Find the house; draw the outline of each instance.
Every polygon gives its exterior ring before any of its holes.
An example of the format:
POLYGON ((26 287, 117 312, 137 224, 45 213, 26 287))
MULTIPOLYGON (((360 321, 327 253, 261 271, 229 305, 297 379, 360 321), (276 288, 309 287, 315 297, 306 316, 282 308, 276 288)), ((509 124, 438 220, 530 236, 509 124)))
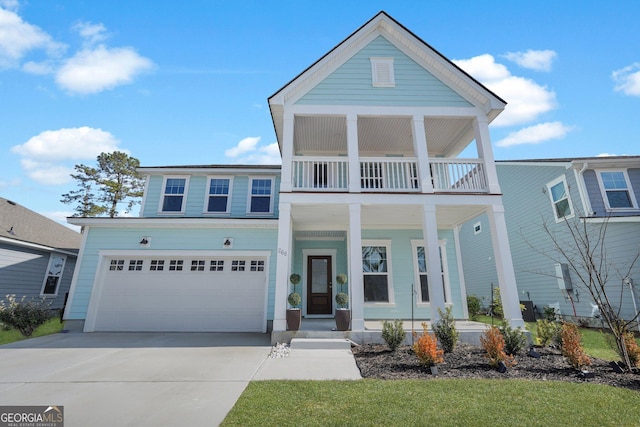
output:
POLYGON ((456 319, 467 318, 465 282, 458 232, 468 218, 487 212, 496 258, 495 265, 508 319, 515 325, 523 325, 510 255, 502 198, 495 168, 488 125, 505 108, 505 102, 384 12, 380 13, 268 98, 283 166, 220 165, 140 167, 147 180, 140 218, 69 218, 69 223, 84 226, 83 244, 65 318, 85 331, 285 331, 290 274, 298 273, 303 279, 296 289, 302 296, 302 321, 334 317, 336 292, 349 293, 352 332, 365 331, 365 320, 399 319, 437 319, 438 310, 451 305, 456 319), (466 160, 457 156, 469 146, 477 148, 477 157, 466 160), (349 277, 343 290, 333 280, 341 272, 349 277))
MULTIPOLYGON (((506 220, 518 290, 521 301, 531 301, 539 318, 545 307, 553 307, 567 318, 592 318, 598 314, 597 306, 573 272, 567 270, 566 261, 560 259, 551 240, 541 227, 545 223, 552 233, 565 233, 568 221, 583 221, 594 232, 606 225, 605 242, 609 268, 609 296, 614 306, 621 306, 622 318, 633 319, 640 306, 640 262, 629 272, 628 267, 640 250, 640 156, 604 157, 505 161, 497 162, 496 167, 503 196, 506 220)), ((487 215, 481 215, 470 220, 461 227, 460 234, 463 256, 470 261, 463 266, 468 294, 483 297, 486 306, 490 300, 491 284, 497 285, 497 275, 491 262, 485 262, 493 256, 487 229, 487 215), (484 260, 474 256, 485 253, 484 260)))
POLYGON ((62 309, 66 295, 69 290, 82 235, 69 228, 32 211, 10 200, 0 197, 0 300, 10 294, 15 294, 17 299, 24 297, 31 299, 45 298, 51 301, 51 309, 62 309))

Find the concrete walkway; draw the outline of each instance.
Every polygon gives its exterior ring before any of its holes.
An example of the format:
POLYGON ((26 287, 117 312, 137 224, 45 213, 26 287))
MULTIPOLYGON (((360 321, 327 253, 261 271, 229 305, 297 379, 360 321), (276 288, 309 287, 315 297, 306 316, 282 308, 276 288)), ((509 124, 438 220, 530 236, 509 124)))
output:
POLYGON ((267 334, 144 333, 62 333, 0 346, 0 405, 64 405, 65 426, 214 426, 221 423, 251 380, 276 379, 358 379, 360 375, 350 350, 292 349, 288 357, 277 359, 268 358, 272 348, 267 334))

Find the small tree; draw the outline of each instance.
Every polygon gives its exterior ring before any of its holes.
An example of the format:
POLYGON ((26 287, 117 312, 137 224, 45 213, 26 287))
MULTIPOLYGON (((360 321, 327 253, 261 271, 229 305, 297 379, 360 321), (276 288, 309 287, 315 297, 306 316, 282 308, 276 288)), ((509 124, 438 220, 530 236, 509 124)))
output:
POLYGON ((405 341, 406 333, 403 327, 403 321, 397 319, 392 322, 385 320, 383 322, 382 337, 391 350, 394 351, 405 341))
POLYGON ((459 338, 459 333, 455 327, 455 320, 452 313, 452 307, 448 306, 444 312, 438 307, 438 311, 440 319, 432 325, 435 335, 438 339, 445 353, 449 353, 453 351, 459 338))
POLYGON ((35 301, 25 301, 24 295, 19 302, 14 295, 7 295, 5 300, 0 301, 0 322, 6 325, 16 329, 25 337, 30 337, 38 326, 43 324, 52 317, 49 303, 45 300, 35 301))

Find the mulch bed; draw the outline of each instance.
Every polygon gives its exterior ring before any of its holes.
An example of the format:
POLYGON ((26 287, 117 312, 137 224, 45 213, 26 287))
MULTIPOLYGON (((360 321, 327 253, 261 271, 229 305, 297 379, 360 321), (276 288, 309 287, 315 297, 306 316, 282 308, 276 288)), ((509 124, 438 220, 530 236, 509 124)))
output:
POLYGON ((535 349, 540 355, 540 359, 525 355, 526 351, 515 357, 517 364, 508 368, 506 373, 499 373, 496 369, 489 366, 484 350, 480 347, 459 343, 453 352, 444 355, 445 362, 438 366, 438 376, 434 378, 429 368, 422 365, 409 346, 401 347, 392 353, 386 345, 376 344, 355 346, 352 350, 357 364, 364 378, 390 379, 423 379, 428 380, 436 378, 474 378, 546 380, 594 383, 626 388, 640 391, 640 375, 637 371, 633 373, 616 373, 608 361, 592 358, 592 365, 588 367, 589 374, 586 375, 572 368, 557 349, 548 347, 535 349))

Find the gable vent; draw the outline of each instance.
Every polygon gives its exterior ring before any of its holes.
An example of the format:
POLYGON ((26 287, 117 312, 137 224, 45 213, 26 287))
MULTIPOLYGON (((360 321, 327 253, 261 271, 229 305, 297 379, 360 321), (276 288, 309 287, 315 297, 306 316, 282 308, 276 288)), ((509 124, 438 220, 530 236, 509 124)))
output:
POLYGON ((395 87, 395 82, 393 62, 393 58, 379 58, 373 57, 370 58, 372 70, 372 85, 375 87, 395 87))

